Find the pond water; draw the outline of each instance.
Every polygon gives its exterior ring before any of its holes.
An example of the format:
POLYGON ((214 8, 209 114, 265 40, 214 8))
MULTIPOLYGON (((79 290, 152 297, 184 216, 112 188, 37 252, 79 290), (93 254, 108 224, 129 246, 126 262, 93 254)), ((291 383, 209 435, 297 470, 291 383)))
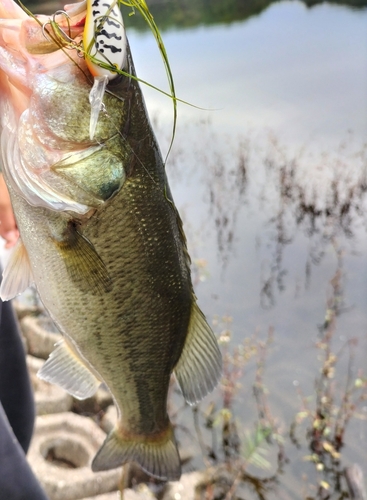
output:
MULTIPOLYGON (((176 82, 177 96, 204 109, 180 105, 176 140, 167 163, 167 170, 176 203, 182 213, 195 268, 199 301, 209 319, 230 316, 231 344, 236 345, 255 333, 264 340, 269 328, 273 329, 273 341, 267 352, 264 377, 270 411, 285 439, 285 453, 290 460, 274 489, 266 493, 266 498, 326 498, 326 491, 317 487, 323 479, 330 484, 330 498, 341 498, 347 489, 335 479, 344 467, 356 462, 366 470, 367 406, 362 401, 356 418, 350 422, 339 466, 329 473, 315 472, 315 466, 303 459, 312 452, 306 446, 304 425, 297 432, 304 445, 298 450, 290 443, 288 435, 292 419, 302 408, 300 393, 315 397, 314 381, 319 374, 322 352, 314 346, 326 331, 325 315, 333 309, 336 313, 331 349, 338 354, 348 340, 356 339, 351 377, 357 378, 358 369, 366 369, 367 341, 366 183, 367 81, 367 10, 325 3, 309 8, 303 2, 275 2, 257 14, 229 22, 199 23, 195 26, 168 25, 163 34, 176 82)), ((128 33, 138 76, 166 90, 165 75, 150 33, 131 27, 128 33)), ((241 431, 252 429, 257 409, 252 393, 255 368, 249 362, 232 405, 241 431)), ((165 96, 146 88, 147 105, 163 150, 167 152, 172 124, 172 106, 165 96)), ((342 393, 348 370, 348 352, 344 352, 336 366, 334 393, 342 393)), ((165 2, 167 11, 173 3, 165 2)))
MULTIPOLYGON (((284 441, 285 453, 289 460, 282 473, 263 497, 253 489, 246 490, 245 498, 347 498, 345 482, 338 484, 344 467, 358 462, 367 476, 367 402, 361 402, 349 423, 339 463, 326 472, 303 458, 311 455, 306 437, 307 417, 297 430, 301 443, 299 450, 288 437, 294 416, 303 409, 300 393, 310 397, 309 406, 314 409, 316 393, 313 382, 319 373, 324 351, 315 345, 330 334, 329 344, 338 357, 332 389, 333 394, 343 394, 347 376, 362 381, 359 369, 366 372, 367 344, 367 199, 367 10, 365 5, 322 3, 311 8, 299 1, 267 2, 237 1, 211 3, 194 1, 176 2, 152 2, 152 9, 163 36, 175 80, 178 97, 201 108, 180 104, 175 142, 167 163, 167 171, 175 200, 183 218, 193 261, 194 276, 200 305, 210 321, 215 321, 218 334, 227 329, 231 331, 230 349, 255 335, 258 340, 265 340, 270 329, 273 333, 272 343, 267 347, 263 380, 267 390, 268 408, 284 441), (329 489, 318 489, 322 480, 329 482, 329 489)), ((160 88, 167 89, 164 69, 152 35, 136 17, 126 16, 130 43, 138 76, 160 88)), ((255 380, 255 360, 246 365, 231 408, 236 416, 239 435, 254 428, 258 408, 251 390, 255 380)), ((144 88, 147 106, 164 154, 168 151, 172 127, 172 104, 168 98, 149 88, 144 88)), ((276 461, 270 451, 270 472, 251 466, 251 473, 258 477, 270 477, 276 473, 276 461)), ((217 406, 224 395, 218 391, 217 406)))

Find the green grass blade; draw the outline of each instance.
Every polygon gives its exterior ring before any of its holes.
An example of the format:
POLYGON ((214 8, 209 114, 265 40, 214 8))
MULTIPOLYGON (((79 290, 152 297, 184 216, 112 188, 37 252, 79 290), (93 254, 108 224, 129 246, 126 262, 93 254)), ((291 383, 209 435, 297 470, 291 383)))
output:
MULTIPOLYGON (((166 162, 172 147, 176 132, 177 116, 177 102, 178 100, 176 96, 175 87, 173 76, 169 62, 168 56, 159 30, 151 13, 150 12, 145 0, 118 0, 121 5, 124 5, 132 8, 134 13, 135 9, 137 9, 143 17, 149 26, 156 40, 163 61, 167 76, 170 90, 170 95, 173 105, 173 121, 172 136, 169 148, 167 153, 165 162, 166 162)), ((149 84, 153 89, 155 87, 149 84)), ((164 94, 168 93, 163 92, 164 94)))

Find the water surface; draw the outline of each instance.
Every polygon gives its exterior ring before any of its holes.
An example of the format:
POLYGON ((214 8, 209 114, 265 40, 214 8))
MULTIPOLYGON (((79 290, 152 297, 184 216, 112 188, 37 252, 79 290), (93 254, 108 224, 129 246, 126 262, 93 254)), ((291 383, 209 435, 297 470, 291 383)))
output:
MULTIPOLYGON (((179 97, 203 109, 180 104, 176 139, 166 166, 175 201, 183 217, 192 259, 196 289, 200 304, 210 321, 225 316, 231 317, 232 345, 238 344, 256 332, 259 338, 265 338, 270 327, 274 332, 274 340, 267 353, 264 379, 269 395, 269 405, 283 435, 289 463, 274 490, 267 493, 266 498, 304 498, 299 489, 301 483, 313 498, 327 498, 316 494, 320 478, 313 465, 303 460, 310 452, 303 433, 303 446, 299 451, 287 437, 293 417, 301 408, 298 391, 314 396, 314 378, 318 376, 320 351, 314 347, 325 329, 327 310, 333 307, 337 312, 332 348, 337 352, 352 338, 356 339, 351 376, 357 377, 358 369, 366 370, 367 338, 366 136, 367 128, 367 13, 365 2, 323 3, 310 8, 304 2, 246 2, 212 3, 188 1, 151 3, 155 18, 161 25, 179 97)), ((135 15, 128 23, 128 35, 138 76, 167 91, 165 72, 153 37, 135 15)), ((365 470, 367 438, 367 407, 362 404, 349 426, 340 469, 357 461, 365 470)), ((164 154, 168 151, 172 127, 172 104, 166 96, 145 87, 147 106, 164 154)), ((234 406, 241 430, 252 429, 257 409, 251 393, 255 369, 251 364, 245 374, 234 406)), ((341 360, 335 377, 336 391, 344 385, 349 361, 346 354, 341 360)), ((342 498, 340 491, 329 498, 342 498)))
MULTIPOLYGON (((180 105, 177 138, 166 167, 175 199, 183 215, 192 255, 199 266, 197 293, 202 307, 209 318, 230 316, 234 344, 258 331, 264 339, 270 326, 274 329, 274 341, 267 358, 265 380, 273 413, 286 436, 293 416, 301 407, 298 391, 311 396, 319 369, 316 343, 320 338, 327 311, 334 298, 339 305, 333 348, 336 352, 351 338, 358 338, 353 367, 355 377, 358 368, 366 369, 367 340, 366 191, 367 75, 367 11, 324 3, 310 9, 302 2, 281 2, 270 5, 259 14, 234 22, 192 26, 188 28, 168 27, 164 38, 174 72, 179 97, 211 111, 180 105)), ((302 498, 298 485, 317 484, 320 480, 312 465, 302 460, 309 451, 306 446, 300 451, 286 445, 290 463, 277 490, 266 498, 302 498)), ((161 88, 167 88, 158 52, 153 58, 154 43, 149 33, 136 30, 128 33, 138 74, 161 88)), ((147 104, 164 152, 168 149, 172 111, 168 99, 146 88, 147 104)), ((354 462, 366 464, 366 420, 354 419, 350 425, 341 468, 354 462)), ((238 394, 237 415, 244 427, 251 428, 256 410, 251 392, 251 368, 238 394)), ((341 356, 336 379, 345 384, 348 358, 341 356)), ((362 405, 359 413, 366 416, 367 408, 362 405)))

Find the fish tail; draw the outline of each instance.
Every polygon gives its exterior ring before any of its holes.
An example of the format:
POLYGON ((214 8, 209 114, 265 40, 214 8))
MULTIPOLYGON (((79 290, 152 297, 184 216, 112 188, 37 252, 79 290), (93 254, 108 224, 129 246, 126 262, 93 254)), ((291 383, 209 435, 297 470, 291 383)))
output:
POLYGON ((92 471, 99 471, 112 469, 131 461, 138 463, 142 469, 151 475, 162 480, 172 481, 180 479, 181 473, 181 465, 173 430, 170 423, 166 430, 162 431, 159 435, 149 436, 140 436, 132 437, 121 431, 120 427, 115 427, 108 436, 92 462, 92 471))

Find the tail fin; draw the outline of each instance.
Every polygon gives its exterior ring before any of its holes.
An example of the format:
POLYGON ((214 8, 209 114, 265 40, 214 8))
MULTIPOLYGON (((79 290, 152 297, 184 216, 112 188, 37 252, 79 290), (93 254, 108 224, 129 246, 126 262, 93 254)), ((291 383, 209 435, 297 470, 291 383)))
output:
POLYGON ((119 433, 119 428, 113 429, 96 455, 92 463, 92 471, 98 471, 107 470, 121 466, 127 462, 134 461, 138 463, 144 471, 153 476, 162 480, 172 481, 180 479, 181 473, 181 465, 173 430, 170 424, 166 432, 162 433, 159 440, 157 437, 143 436, 139 440, 127 439, 119 433))

